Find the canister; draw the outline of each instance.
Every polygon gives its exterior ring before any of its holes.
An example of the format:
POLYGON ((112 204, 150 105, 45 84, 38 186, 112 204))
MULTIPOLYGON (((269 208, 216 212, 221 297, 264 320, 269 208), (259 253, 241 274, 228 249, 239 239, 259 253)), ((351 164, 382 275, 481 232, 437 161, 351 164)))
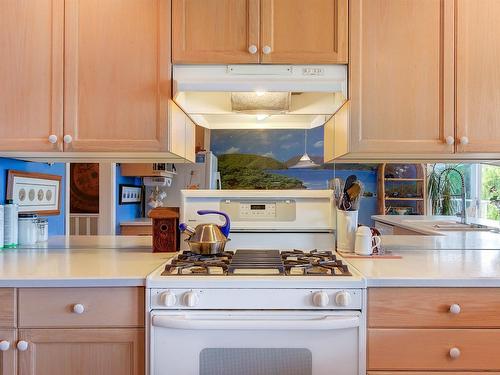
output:
POLYGON ((48 240, 48 219, 46 218, 38 218, 37 223, 37 232, 38 236, 37 238, 37 242, 44 242, 48 240))
POLYGON ((20 213, 19 216, 19 237, 18 244, 24 246, 28 245, 32 245, 36 243, 38 238, 38 229, 37 225, 38 217, 36 214, 30 213, 20 213))

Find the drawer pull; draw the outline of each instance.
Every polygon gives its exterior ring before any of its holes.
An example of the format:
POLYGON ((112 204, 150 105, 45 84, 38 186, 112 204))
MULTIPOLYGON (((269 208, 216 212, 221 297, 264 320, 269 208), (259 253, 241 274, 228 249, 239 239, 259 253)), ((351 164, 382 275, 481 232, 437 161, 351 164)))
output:
POLYGON ((455 347, 449 350, 449 355, 452 359, 456 359, 460 357, 461 353, 459 349, 455 347))
POLYGON ((22 340, 17 343, 17 349, 20 351, 24 351, 28 350, 29 345, 27 341, 22 340))
POLYGON ((449 308, 449 312, 452 314, 456 315, 460 313, 461 312, 461 308, 459 304, 452 304, 449 308))
POLYGON ((0 351, 6 351, 10 349, 10 342, 5 340, 1 340, 3 341, 0 341, 0 351))
POLYGON ((73 307, 73 312, 77 314, 83 314, 85 312, 85 308, 83 304, 75 304, 73 307))

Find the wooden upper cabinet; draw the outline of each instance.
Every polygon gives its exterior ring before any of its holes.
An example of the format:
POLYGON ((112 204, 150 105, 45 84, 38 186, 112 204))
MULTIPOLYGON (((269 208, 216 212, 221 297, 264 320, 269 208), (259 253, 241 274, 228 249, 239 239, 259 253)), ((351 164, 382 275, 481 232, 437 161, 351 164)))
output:
POLYGON ((170 15, 171 5, 170 0, 128 0, 112 1, 90 0, 65 0, 65 99, 64 106, 65 134, 72 137, 71 142, 64 145, 66 151, 160 151, 167 149, 167 104, 171 95, 170 66, 170 15))
POLYGON ((261 59, 263 63, 317 64, 348 63, 348 0, 261 0, 261 52, 261 59))
POLYGON ((172 16, 173 63, 223 64, 228 63, 259 63, 259 0, 173 0, 172 6, 173 18, 172 16), (251 51, 251 46, 256 47, 251 51))
POLYGON ((28 342, 28 350, 18 352, 18 375, 58 375, 81 374, 104 375, 144 375, 144 328, 122 328, 120 329, 25 329, 19 330, 19 339, 28 342))
POLYGON ((500 23, 500 0, 459 0, 457 4, 456 45, 456 72, 457 101, 456 106, 457 134, 457 152, 500 152, 500 23), (466 137, 465 142, 461 143, 462 137, 466 137))
POLYGON ((19 0, 1 0, 0 5, 0 50, 2 54, 0 65, 0 151, 59 151, 58 145, 49 142, 50 134, 60 138, 62 134, 63 120, 62 108, 63 96, 63 40, 64 0, 39 0, 35 1, 19 0))
MULTIPOLYGON (((451 142, 454 136, 454 0, 350 0, 350 51, 351 55, 350 70, 351 129, 350 152, 411 154, 440 153, 453 153, 455 147, 446 143, 447 136, 451 142)), ((500 73, 497 72, 497 87, 500 80, 500 73)), ((493 89, 494 83, 490 82, 493 89)))

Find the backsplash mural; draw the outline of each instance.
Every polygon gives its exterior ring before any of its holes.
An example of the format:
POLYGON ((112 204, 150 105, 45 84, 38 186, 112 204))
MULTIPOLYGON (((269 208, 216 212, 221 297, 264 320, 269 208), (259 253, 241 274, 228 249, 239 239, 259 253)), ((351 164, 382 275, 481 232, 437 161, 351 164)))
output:
POLYGON ((325 164, 323 158, 324 153, 323 142, 323 126, 305 131, 301 130, 211 130, 211 150, 218 157, 223 189, 328 189, 329 181, 337 177, 345 180, 349 175, 354 174, 362 181, 365 187, 365 196, 361 203, 360 222, 368 225, 372 224, 371 216, 377 213, 377 164, 325 164), (304 164, 311 166, 307 168, 300 168, 304 163, 298 163, 306 154, 311 161, 304 164))

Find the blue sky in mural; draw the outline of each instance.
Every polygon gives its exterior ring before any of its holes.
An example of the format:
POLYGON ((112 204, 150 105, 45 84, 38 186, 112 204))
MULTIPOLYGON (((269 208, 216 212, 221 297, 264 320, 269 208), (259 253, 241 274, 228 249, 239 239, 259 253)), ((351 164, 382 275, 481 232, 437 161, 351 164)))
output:
MULTIPOLYGON (((282 161, 286 161, 295 156, 302 155, 304 151, 304 130, 269 130, 211 130, 211 149, 216 155, 242 153, 243 154, 255 154, 270 157, 282 161)), ((307 148, 308 154, 312 156, 323 156, 323 126, 307 130, 308 143, 307 148)))

